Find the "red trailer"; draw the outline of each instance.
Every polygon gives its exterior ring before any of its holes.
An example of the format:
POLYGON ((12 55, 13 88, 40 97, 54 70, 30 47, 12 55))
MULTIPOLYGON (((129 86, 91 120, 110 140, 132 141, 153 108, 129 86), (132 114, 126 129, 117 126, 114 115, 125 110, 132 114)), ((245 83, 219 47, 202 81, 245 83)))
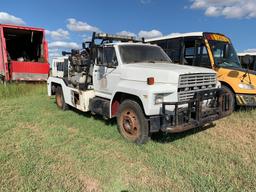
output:
POLYGON ((12 25, 8 25, 0 24, 0 80, 7 81, 46 81, 48 77, 49 72, 48 53, 48 47, 47 42, 45 38, 45 33, 44 29, 12 25))

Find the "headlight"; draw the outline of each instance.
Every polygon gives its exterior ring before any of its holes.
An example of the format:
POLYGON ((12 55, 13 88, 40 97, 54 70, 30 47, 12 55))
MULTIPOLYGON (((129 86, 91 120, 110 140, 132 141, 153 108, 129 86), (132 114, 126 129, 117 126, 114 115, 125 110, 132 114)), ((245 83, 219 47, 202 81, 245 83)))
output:
POLYGON ((253 85, 249 84, 241 84, 243 83, 239 84, 239 88, 249 90, 254 90, 255 88, 253 85))
POLYGON ((164 95, 162 94, 158 94, 156 95, 155 96, 155 104, 160 104, 164 102, 164 95))

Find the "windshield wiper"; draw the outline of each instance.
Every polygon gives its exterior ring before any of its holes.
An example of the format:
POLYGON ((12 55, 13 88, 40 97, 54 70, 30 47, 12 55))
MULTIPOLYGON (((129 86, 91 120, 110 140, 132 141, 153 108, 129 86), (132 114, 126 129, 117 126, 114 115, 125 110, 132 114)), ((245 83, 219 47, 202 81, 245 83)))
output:
POLYGON ((246 71, 242 77, 243 78, 242 81, 242 83, 247 76, 248 76, 249 82, 249 84, 252 84, 250 73, 250 71, 249 66, 246 71))

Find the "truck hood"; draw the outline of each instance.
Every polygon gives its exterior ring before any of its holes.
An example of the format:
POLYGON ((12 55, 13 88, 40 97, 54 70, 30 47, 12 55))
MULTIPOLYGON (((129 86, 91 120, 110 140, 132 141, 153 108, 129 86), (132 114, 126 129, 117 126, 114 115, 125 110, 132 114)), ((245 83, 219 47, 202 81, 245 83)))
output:
POLYGON ((181 75, 188 74, 193 74, 212 73, 216 74, 213 70, 205 68, 200 67, 188 66, 178 64, 166 63, 138 63, 134 64, 124 64, 123 66, 121 78, 127 80, 143 81, 146 82, 148 77, 154 77, 156 83, 160 83, 177 84, 179 79, 180 74, 181 75))

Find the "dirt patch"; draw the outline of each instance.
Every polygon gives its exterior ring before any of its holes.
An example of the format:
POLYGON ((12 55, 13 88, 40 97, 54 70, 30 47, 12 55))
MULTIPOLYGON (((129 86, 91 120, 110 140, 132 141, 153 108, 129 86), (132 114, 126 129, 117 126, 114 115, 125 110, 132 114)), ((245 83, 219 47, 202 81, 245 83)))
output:
POLYGON ((80 182, 81 182, 83 187, 82 191, 89 192, 98 192, 102 191, 100 187, 99 188, 99 184, 98 181, 85 175, 82 175, 82 173, 79 177, 80 182))

